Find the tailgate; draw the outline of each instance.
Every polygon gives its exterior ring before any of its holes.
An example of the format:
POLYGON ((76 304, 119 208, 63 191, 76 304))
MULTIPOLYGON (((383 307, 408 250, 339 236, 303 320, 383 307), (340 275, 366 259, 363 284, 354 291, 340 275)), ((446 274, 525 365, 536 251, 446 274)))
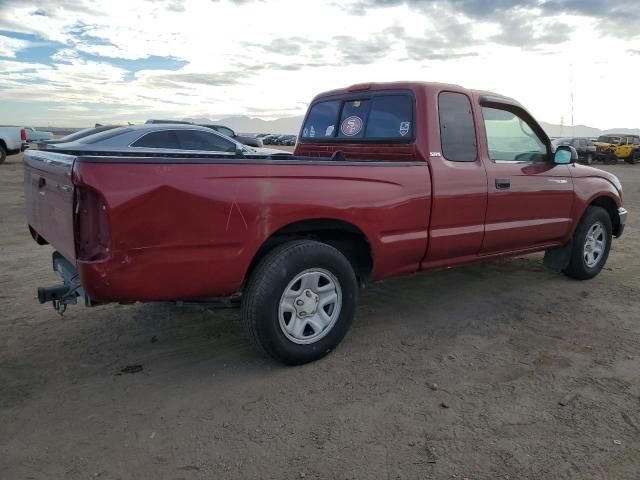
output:
POLYGON ((24 175, 25 205, 27 220, 31 229, 50 244, 71 262, 75 264, 74 221, 74 189, 72 181, 72 170, 75 157, 57 153, 35 150, 26 152, 24 156, 24 175))

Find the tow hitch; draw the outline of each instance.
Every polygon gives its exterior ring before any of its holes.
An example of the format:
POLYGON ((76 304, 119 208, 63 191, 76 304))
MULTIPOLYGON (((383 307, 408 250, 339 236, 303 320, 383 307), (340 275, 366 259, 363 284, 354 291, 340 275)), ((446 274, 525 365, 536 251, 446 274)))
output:
POLYGON ((62 316, 69 304, 77 304, 78 297, 84 297, 86 306, 91 306, 91 301, 86 295, 80 284, 77 272, 73 264, 66 259, 58 252, 54 252, 52 258, 53 270, 61 276, 64 283, 50 287, 40 287, 36 290, 38 299, 41 304, 52 302, 54 309, 62 316))

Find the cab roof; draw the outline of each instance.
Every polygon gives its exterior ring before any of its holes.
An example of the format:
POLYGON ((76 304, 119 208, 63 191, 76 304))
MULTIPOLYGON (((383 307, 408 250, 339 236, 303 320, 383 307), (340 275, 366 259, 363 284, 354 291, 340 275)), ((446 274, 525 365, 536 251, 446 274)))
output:
POLYGON ((521 106, 515 99, 489 91, 468 89, 456 84, 416 81, 398 81, 394 82, 375 82, 354 84, 350 86, 331 90, 320 93, 313 98, 312 103, 324 97, 354 94, 354 93, 387 90, 409 90, 413 92, 422 91, 426 93, 433 93, 445 90, 470 93, 482 97, 493 98, 497 100, 521 106))

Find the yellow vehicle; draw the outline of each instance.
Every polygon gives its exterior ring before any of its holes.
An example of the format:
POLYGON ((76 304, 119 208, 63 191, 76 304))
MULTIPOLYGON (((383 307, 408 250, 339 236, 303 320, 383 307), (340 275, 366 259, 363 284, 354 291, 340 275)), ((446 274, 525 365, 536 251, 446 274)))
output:
POLYGON ((618 134, 607 134, 599 137, 593 143, 596 147, 596 160, 600 160, 606 163, 615 163, 622 158, 625 162, 633 164, 640 162, 640 136, 636 135, 618 134))

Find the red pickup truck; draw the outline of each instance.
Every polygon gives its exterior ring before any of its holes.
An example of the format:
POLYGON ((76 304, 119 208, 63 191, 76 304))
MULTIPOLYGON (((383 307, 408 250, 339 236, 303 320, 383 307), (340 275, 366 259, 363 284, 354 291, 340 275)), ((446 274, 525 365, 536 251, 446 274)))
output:
POLYGON ((517 101, 492 93, 469 90, 453 85, 408 82, 362 84, 321 94, 309 106, 293 157, 249 159, 225 155, 206 155, 78 151, 63 152, 29 151, 25 156, 26 209, 30 232, 37 242, 54 246, 53 265, 65 281, 60 285, 38 289, 38 298, 61 309, 80 298, 88 305, 118 302, 186 300, 230 296, 240 299, 242 320, 257 347, 283 362, 294 365, 318 359, 336 347, 346 333, 354 316, 358 286, 368 281, 511 255, 546 250, 544 263, 582 281, 598 274, 607 260, 613 237, 622 235, 627 214, 622 205, 622 186, 614 174, 575 163, 578 154, 568 145, 553 150, 549 138, 531 115, 517 101))

